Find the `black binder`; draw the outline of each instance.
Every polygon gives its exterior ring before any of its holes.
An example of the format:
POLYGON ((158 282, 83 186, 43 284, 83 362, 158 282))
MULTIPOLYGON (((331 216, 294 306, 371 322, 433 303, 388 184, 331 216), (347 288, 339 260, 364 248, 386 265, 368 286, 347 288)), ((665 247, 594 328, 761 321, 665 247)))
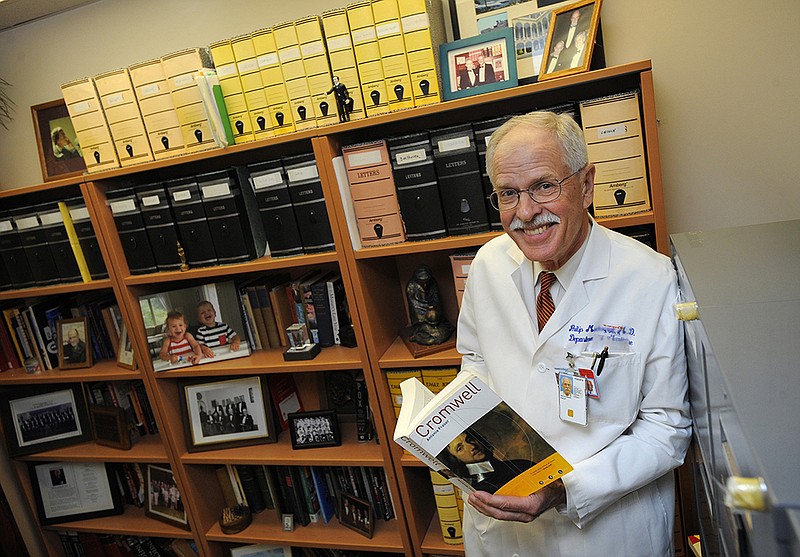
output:
POLYGON ((82 282, 82 277, 78 263, 70 242, 61 212, 57 204, 48 204, 37 213, 45 234, 45 238, 48 244, 62 283, 82 282))
POLYGON ((435 164, 448 232, 451 235, 462 235, 489 231, 489 224, 483 190, 483 186, 474 136, 470 124, 437 129, 431 132, 435 164))
POLYGON ((9 213, 5 212, 0 215, 0 257, 8 274, 11 289, 20 289, 33 287, 35 284, 29 264, 15 225, 13 219, 9 213))
POLYGON ((187 262, 190 266, 197 267, 213 266, 218 264, 218 260, 212 239, 199 189, 194 177, 173 180, 166 183, 167 191, 180 238, 187 262))
POLYGON ((313 153, 284 158, 283 163, 287 173, 290 196, 298 223, 302 244, 306 253, 312 253, 332 251, 335 247, 318 171, 313 153))
POLYGON ((286 173, 280 160, 275 160, 252 165, 248 168, 249 176, 247 183, 254 192, 271 257, 277 257, 303 255, 303 247, 297 222, 290 196, 286 173))
POLYGON ((158 270, 146 231, 135 191, 131 188, 123 188, 116 190, 109 190, 106 195, 108 204, 114 218, 122 246, 131 275, 152 273, 158 270))
POLYGON ((68 209, 88 268, 91 276, 95 280, 108 278, 109 276, 102 254, 96 234, 93 228, 88 210, 82 198, 73 198, 65 201, 68 209))
POLYGON ((234 264, 252 260, 264 255, 266 248, 265 236, 252 190, 240 186, 240 170, 244 181, 248 178, 245 169, 241 168, 204 174, 196 177, 202 198, 217 256, 220 264, 234 264))
POLYGON ((511 117, 510 115, 502 117, 473 123, 473 127, 479 160, 479 168, 481 173, 486 207, 488 214, 490 226, 493 230, 498 230, 502 229, 502 225, 499 211, 492 206, 488 198, 492 191, 493 187, 486 170, 486 152, 489 139, 492 133, 496 130, 511 117))
POLYGON ((157 267, 159 271, 170 271, 179 270, 182 263, 178 253, 178 244, 179 240, 166 189, 163 184, 157 183, 137 187, 136 193, 141 212, 144 225, 157 267))
POLYGON ((20 241, 25 252, 36 286, 43 286, 56 284, 60 282, 60 276, 47 241, 46 232, 40 221, 36 212, 29 208, 25 208, 11 212, 18 230, 20 241))
POLYGON ((407 241, 417 241, 446 237, 447 232, 433 157, 433 151, 427 131, 388 139, 387 141, 402 219, 405 225, 407 241))

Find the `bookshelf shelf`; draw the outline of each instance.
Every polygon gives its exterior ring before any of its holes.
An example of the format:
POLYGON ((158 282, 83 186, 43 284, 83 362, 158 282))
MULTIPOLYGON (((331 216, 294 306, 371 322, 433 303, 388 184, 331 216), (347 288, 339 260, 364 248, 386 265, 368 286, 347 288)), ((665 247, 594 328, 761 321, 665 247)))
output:
POLYGON ((48 529, 61 531, 68 530, 82 532, 91 532, 109 534, 182 538, 191 538, 191 533, 170 525, 153 519, 145 515, 143 509, 127 505, 123 514, 86 520, 62 523, 45 527, 48 529))
POLYGON ((158 463, 166 464, 170 459, 165 449, 163 439, 158 435, 146 435, 133 442, 131 450, 122 450, 109 447, 90 442, 42 452, 23 457, 19 460, 36 461, 64 461, 87 462, 93 461, 116 462, 158 463))
POLYGON ((60 369, 48 370, 33 374, 27 373, 21 368, 6 371, 0 374, 0 386, 11 385, 36 384, 65 383, 99 381, 117 381, 138 379, 142 378, 141 372, 120 367, 114 361, 104 360, 96 363, 90 368, 68 369, 60 369))
POLYGON ((87 292, 107 289, 111 289, 112 283, 110 279, 100 279, 85 283, 78 283, 60 284, 43 287, 37 287, 25 289, 4 291, 0 292, 0 301, 5 300, 9 300, 49 296, 69 295, 78 292, 87 292))

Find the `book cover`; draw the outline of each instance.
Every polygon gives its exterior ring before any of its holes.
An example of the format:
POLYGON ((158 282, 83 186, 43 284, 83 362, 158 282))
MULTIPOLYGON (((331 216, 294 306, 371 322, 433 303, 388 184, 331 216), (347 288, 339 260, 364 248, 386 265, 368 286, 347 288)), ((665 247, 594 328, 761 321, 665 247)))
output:
POLYGON ((253 322, 259 339, 259 343, 263 349, 269 349, 271 346, 266 324, 264 319, 264 315, 260 306, 259 298, 254 285, 245 286, 245 288, 249 302, 249 307, 252 311, 253 322))
POLYGON ((287 297, 286 293, 290 286, 289 280, 274 285, 269 290, 269 294, 276 321, 276 323, 280 337, 280 345, 286 348, 289 344, 286 334, 286 329, 294 323, 290 299, 287 297))
POLYGON ((363 372, 360 371, 355 374, 355 391, 356 413, 357 439, 360 442, 365 442, 371 440, 374 435, 374 429, 372 419, 372 412, 370 406, 366 380, 363 372))
POLYGON ((348 302, 342 275, 331 278, 328 282, 328 291, 331 302, 331 317, 333 322, 334 318, 339 325, 334 328, 335 334, 338 332, 339 339, 336 343, 349 348, 353 348, 357 346, 357 341, 348 302))
POLYGON ((414 377, 401 383, 403 402, 393 440, 431 468, 443 474, 456 486, 469 493, 478 490, 504 495, 527 496, 572 471, 571 465, 485 383, 472 373, 463 372, 436 396, 414 377))
POLYGON ((270 348, 277 348, 282 345, 281 340, 283 333, 278 327, 276 318, 269 295, 268 285, 262 283, 254 286, 258 301, 258 305, 263 317, 269 342, 270 348))
POLYGON ((69 209, 66 202, 58 202, 58 206, 74 257, 78 266, 81 278, 85 282, 90 282, 92 278, 91 272, 85 256, 84 255, 82 246, 69 209))
POLYGON ((289 426, 288 418, 288 414, 305 411, 297 388, 292 374, 272 374, 268 376, 268 382, 270 394, 278 416, 278 420, 283 431, 287 430, 289 426))
POLYGON ((154 158, 130 76, 128 68, 120 68, 94 77, 93 79, 121 166, 124 167, 155 160, 154 158))
POLYGON ((308 514, 309 520, 312 524, 318 522, 321 515, 321 511, 319 498, 311 473, 310 466, 299 466, 296 467, 304 497, 308 514))
POLYGON ((328 282, 336 273, 331 271, 320 278, 311 285, 312 300, 315 314, 318 333, 319 344, 323 347, 333 346, 335 343, 331 313, 330 299, 328 295, 328 282))
POLYGON ((246 500, 251 512, 255 514, 262 512, 266 509, 266 505, 253 466, 247 465, 234 465, 246 500))
POLYGON ((320 515, 325 523, 329 522, 336 512, 336 500, 329 488, 326 480, 324 471, 321 467, 315 466, 309 466, 313 483, 317 494, 320 506, 320 515))
POLYGON ((109 277, 98 239, 94 230, 87 207, 82 197, 77 197, 65 200, 73 226, 82 250, 83 255, 92 279, 97 280, 109 277))

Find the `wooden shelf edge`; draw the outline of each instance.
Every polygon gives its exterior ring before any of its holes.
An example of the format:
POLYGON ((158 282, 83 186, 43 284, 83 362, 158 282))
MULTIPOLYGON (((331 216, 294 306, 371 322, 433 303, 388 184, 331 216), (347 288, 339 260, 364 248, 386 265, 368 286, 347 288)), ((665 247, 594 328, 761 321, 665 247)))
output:
POLYGON ((95 461, 112 462, 168 463, 169 459, 162 439, 160 435, 146 435, 134 441, 130 450, 122 450, 97 444, 93 442, 89 442, 18 457, 19 460, 32 461, 62 461, 85 462, 95 461))
POLYGON ((6 300, 30 298, 45 296, 62 295, 69 295, 78 292, 85 292, 112 288, 112 283, 110 279, 101 279, 88 282, 79 282, 58 284, 47 286, 40 286, 23 289, 0 291, 0 300, 6 300))
POLYGON ((143 509, 126 504, 123 515, 116 515, 72 522, 67 522, 45 526, 42 528, 52 530, 67 530, 122 535, 134 535, 179 538, 192 538, 192 533, 146 516, 143 509))
POLYGON ((103 360, 87 368, 61 370, 61 369, 48 370, 32 374, 26 372, 22 367, 0 373, 0 385, 48 384, 59 383, 69 383, 103 381, 114 381, 142 379, 141 372, 124 368, 117 366, 115 361, 103 360))
POLYGON ((459 366, 461 363, 461 355, 454 349, 450 349, 439 352, 418 358, 414 358, 405 345, 400 337, 397 337, 381 357, 379 361, 380 368, 423 367, 430 367, 459 366))

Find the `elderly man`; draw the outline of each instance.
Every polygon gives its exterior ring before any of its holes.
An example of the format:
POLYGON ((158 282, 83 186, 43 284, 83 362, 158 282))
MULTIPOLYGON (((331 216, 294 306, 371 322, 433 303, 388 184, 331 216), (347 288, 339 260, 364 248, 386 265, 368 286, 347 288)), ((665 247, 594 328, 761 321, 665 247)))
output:
POLYGON ((472 264, 458 324, 458 348, 463 356, 461 367, 482 377, 575 467, 573 472, 528 497, 499 496, 479 491, 470 496, 465 510, 464 533, 466 556, 672 556, 674 490, 672 470, 682 462, 691 436, 682 330, 671 309, 677 297, 677 280, 670 260, 636 241, 599 225, 586 212, 593 199, 595 168, 589 163, 582 131, 570 116, 543 112, 514 117, 493 134, 487 152, 487 170, 493 184, 492 203, 498 210, 506 233, 482 246, 472 264), (572 396, 561 397, 559 377, 572 378, 572 396), (599 398, 586 398, 586 377, 596 382, 599 398))

